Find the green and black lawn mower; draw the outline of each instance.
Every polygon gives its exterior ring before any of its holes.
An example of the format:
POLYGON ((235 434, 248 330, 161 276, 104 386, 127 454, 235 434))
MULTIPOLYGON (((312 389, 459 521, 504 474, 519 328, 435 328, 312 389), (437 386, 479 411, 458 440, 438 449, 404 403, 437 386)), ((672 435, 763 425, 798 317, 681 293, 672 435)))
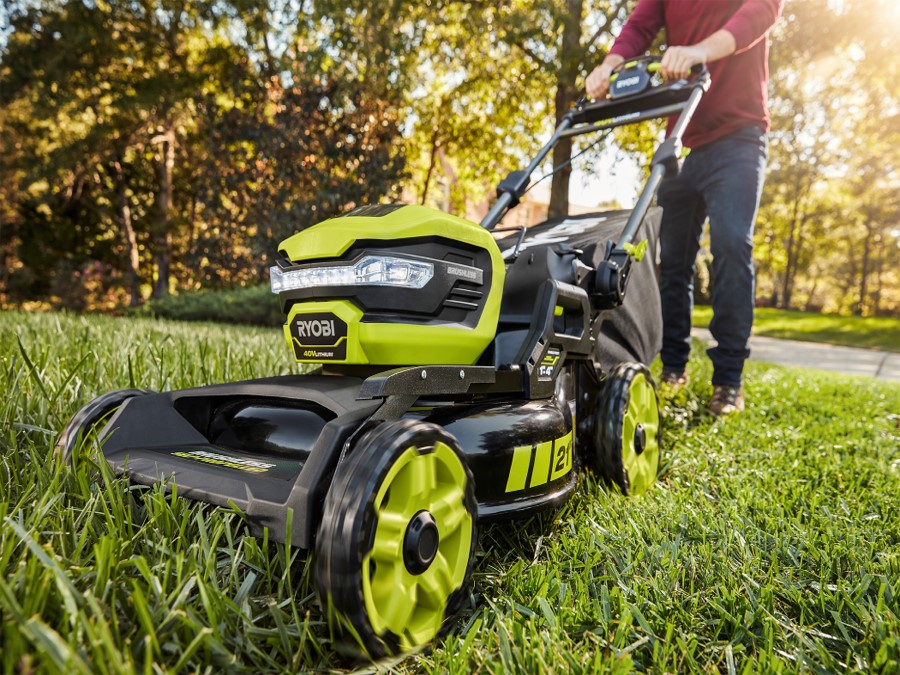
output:
POLYGON ((286 314, 284 335, 298 363, 319 365, 310 373, 157 393, 133 388, 104 394, 84 406, 64 428, 57 446, 68 458, 88 438, 95 438, 112 470, 139 484, 176 486, 179 496, 242 510, 254 531, 314 552, 314 575, 320 602, 332 627, 374 658, 426 645, 446 627, 469 597, 478 526, 487 521, 524 517, 562 504, 575 489, 578 470, 591 466, 624 494, 641 493, 654 483, 660 459, 658 395, 646 364, 659 350, 661 322, 653 259, 659 213, 649 207, 664 174, 677 171, 681 136, 710 80, 704 68, 684 80, 663 83, 654 77, 659 59, 641 58, 622 65, 609 100, 577 103, 526 170, 512 172, 497 188, 497 200, 480 225, 421 206, 369 205, 298 231, 281 244, 270 282, 286 314), (678 114, 675 130, 656 151, 647 183, 632 211, 564 218, 524 230, 496 227, 527 189, 533 173, 560 139, 678 114))

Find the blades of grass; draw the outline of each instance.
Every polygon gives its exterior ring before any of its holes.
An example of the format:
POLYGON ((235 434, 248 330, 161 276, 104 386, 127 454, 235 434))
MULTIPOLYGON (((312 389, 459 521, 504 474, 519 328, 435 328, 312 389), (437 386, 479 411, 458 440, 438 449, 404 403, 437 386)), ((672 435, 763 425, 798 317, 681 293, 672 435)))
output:
POLYGON ((220 613, 218 603, 213 600, 214 596, 208 589, 205 580, 198 579, 197 583, 197 587, 201 602, 206 613, 206 623, 213 628, 215 640, 220 640, 219 628, 220 624, 220 613))
POLYGON ((61 569, 56 561, 52 559, 32 537, 16 522, 7 517, 4 522, 13 530, 22 542, 52 574, 59 592, 62 597, 68 615, 72 621, 78 611, 81 597, 68 575, 61 569))
POLYGON ((294 636, 291 633, 284 622, 281 612, 274 600, 270 600, 267 604, 267 609, 275 624, 276 634, 280 642, 280 647, 283 654, 288 655, 293 654, 292 645, 294 636))
POLYGON ((20 352, 27 366, 33 380, 43 394, 45 400, 50 401, 51 398, 45 385, 34 364, 29 356, 25 347, 21 340, 21 336, 17 333, 16 337, 20 352))
POLYGON ((137 580, 132 580, 131 587, 131 604, 134 608, 137 619, 145 634, 144 640, 149 642, 149 647, 147 651, 149 655, 145 655, 146 658, 150 658, 152 664, 152 657, 161 657, 161 651, 156 632, 156 627, 145 596, 137 580))
POLYGON ((212 635, 212 630, 206 627, 203 627, 185 649, 181 656, 171 671, 177 673, 183 671, 194 655, 199 649, 208 636, 212 635))
POLYGON ((51 406, 55 404, 59 397, 65 390, 68 385, 79 371, 83 365, 90 357, 94 356, 93 352, 88 352, 73 366, 68 375, 62 383, 55 388, 55 392, 50 402, 51 406))
POLYGON ((239 606, 243 606, 246 601, 256 582, 257 578, 257 574, 251 571, 244 580, 234 597, 234 602, 239 606))
POLYGON ((55 438, 58 433, 59 432, 30 424, 17 422, 12 424, 12 428, 38 433, 55 438))
POLYGON ((736 675, 736 671, 733 650, 732 645, 728 644, 725 649, 725 656, 728 675, 736 675))
POLYGON ((132 354, 128 352, 127 357, 127 366, 129 388, 136 388, 136 381, 134 375, 132 356, 132 354))
POLYGON ((94 663, 102 663, 106 666, 112 666, 116 663, 119 656, 119 650, 113 624, 112 630, 107 619, 105 609, 93 594, 88 594, 86 598, 87 605, 90 610, 90 617, 85 617, 85 623, 93 626, 93 630, 96 637, 91 643, 95 650, 99 650, 101 645, 103 649, 94 663))
POLYGON ((293 587, 291 574, 291 570, 293 558, 291 545, 293 526, 293 519, 294 513, 292 508, 288 508, 286 516, 285 536, 285 540, 283 548, 284 558, 284 570, 280 584, 284 589, 287 594, 293 595, 293 587))
POLYGON ((26 617, 22 607, 18 602, 13 588, 0 576, 0 607, 4 608, 4 614, 14 619, 17 625, 23 625, 26 621, 26 617))
POLYGON ((22 629, 38 649, 38 653, 46 657, 60 672, 73 673, 82 673, 89 675, 91 671, 85 662, 69 646, 55 630, 36 617, 32 617, 26 621, 22 629))
POLYGON ((536 599, 543 615, 550 626, 554 629, 558 627, 558 621, 555 613, 546 599, 539 595, 536 599))
POLYGON ((191 576, 185 580, 180 589, 176 589, 166 599, 166 605, 170 607, 171 611, 175 611, 186 605, 197 584, 197 580, 195 576, 191 576))

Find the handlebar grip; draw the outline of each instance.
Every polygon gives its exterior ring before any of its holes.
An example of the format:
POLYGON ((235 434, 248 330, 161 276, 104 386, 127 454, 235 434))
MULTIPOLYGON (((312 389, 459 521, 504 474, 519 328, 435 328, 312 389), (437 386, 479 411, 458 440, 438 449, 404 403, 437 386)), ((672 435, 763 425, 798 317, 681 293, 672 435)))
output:
MULTIPOLYGON (((654 73, 660 72, 662 68, 661 62, 655 62, 649 64, 647 67, 647 72, 654 73)), ((695 75, 702 73, 706 68, 706 64, 697 64, 691 67, 691 73, 695 75)), ((613 72, 610 77, 610 82, 614 82, 622 72, 613 72)))

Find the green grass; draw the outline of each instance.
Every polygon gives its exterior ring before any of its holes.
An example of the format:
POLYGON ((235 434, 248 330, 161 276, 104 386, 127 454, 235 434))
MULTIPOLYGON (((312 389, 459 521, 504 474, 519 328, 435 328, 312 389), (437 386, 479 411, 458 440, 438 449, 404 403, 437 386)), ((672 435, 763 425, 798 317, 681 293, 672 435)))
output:
MULTIPOLYGON (((525 523, 482 528, 472 600, 449 636, 430 650, 387 664, 402 672, 691 672, 830 672, 846 670, 897 672, 900 664, 900 388, 896 384, 749 363, 746 381, 748 411, 733 419, 717 420, 704 413, 710 369, 698 350, 689 366, 694 384, 665 403, 667 455, 660 483, 643 498, 627 499, 606 490, 587 475, 566 507, 525 523)), ((310 566, 300 553, 249 535, 239 514, 194 503, 112 477, 83 456, 74 469, 61 464, 52 451, 57 431, 83 403, 103 391, 135 385, 163 389, 296 371, 278 330, 128 319, 2 313, 0 323, 0 581, 0 672, 289 672, 349 668, 333 651, 313 596, 310 566)))
MULTIPOLYGON (((825 343, 900 352, 900 317, 862 317, 820 314, 764 308, 758 308, 755 312, 753 334, 767 337, 825 343)), ((708 306, 696 306, 692 322, 695 327, 707 327, 712 317, 712 308, 708 306)))

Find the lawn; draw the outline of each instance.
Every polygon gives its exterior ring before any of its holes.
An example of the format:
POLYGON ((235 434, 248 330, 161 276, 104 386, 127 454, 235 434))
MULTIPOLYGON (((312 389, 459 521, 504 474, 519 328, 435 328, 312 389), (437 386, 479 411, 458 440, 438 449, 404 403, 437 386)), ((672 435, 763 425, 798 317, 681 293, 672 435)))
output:
MULTIPOLYGON (((758 308, 755 312, 753 334, 767 337, 825 343, 900 352, 900 317, 862 317, 820 314, 764 308, 758 308)), ((696 306, 693 317, 693 326, 698 327, 707 327, 712 317, 712 309, 708 306, 696 306)))
MULTIPOLYGON (((482 528, 470 605, 449 636, 430 650, 391 663, 400 672, 626 672, 630 670, 752 672, 899 671, 900 659, 900 385, 750 363, 747 376, 748 410, 739 417, 720 421, 704 413, 710 368, 698 349, 689 367, 694 385, 665 402, 667 455, 659 484, 642 498, 626 499, 585 476, 574 498, 564 508, 526 523, 482 528)), ((83 403, 105 390, 134 386, 164 389, 296 371, 278 330, 127 319, 5 312, 0 317, 0 530, 0 672, 290 672, 349 667, 333 650, 312 593, 310 567, 300 553, 248 535, 239 513, 197 505, 162 491, 130 485, 86 461, 71 469, 52 454, 57 431, 83 403)))

